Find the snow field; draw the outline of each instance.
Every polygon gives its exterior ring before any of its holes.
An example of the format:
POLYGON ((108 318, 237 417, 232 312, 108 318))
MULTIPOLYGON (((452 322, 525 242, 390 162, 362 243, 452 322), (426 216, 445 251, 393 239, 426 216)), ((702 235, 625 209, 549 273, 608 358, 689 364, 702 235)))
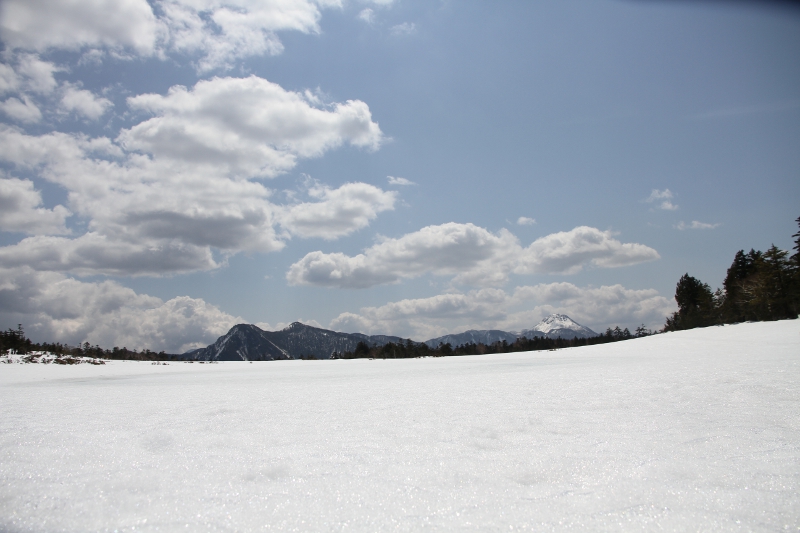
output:
POLYGON ((0 365, 0 530, 5 531, 471 531, 617 531, 621 530, 800 531, 800 320, 697 329, 600 346, 545 352, 412 360, 229 362, 214 364, 112 362, 105 366, 0 365))

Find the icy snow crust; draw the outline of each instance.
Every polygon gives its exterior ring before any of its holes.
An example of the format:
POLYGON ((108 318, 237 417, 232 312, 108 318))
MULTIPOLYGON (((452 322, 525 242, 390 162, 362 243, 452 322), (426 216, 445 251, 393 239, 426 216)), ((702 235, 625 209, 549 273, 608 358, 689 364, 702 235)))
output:
POLYGON ((697 329, 606 345, 547 352, 416 360, 357 360, 145 364, 117 361, 104 366, 0 365, 0 531, 262 531, 577 530, 757 531, 798 530, 800 515, 800 320, 697 329))

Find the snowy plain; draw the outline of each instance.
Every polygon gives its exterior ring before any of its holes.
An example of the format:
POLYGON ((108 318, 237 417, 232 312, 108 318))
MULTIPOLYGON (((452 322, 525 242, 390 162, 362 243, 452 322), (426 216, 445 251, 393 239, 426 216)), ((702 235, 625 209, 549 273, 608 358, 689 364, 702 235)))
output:
POLYGON ((102 531, 507 531, 528 530, 545 531, 800 531, 800 320, 697 329, 600 346, 555 351, 431 359, 237 362, 215 364, 112 362, 105 366, 0 364, 0 530, 9 532, 102 531))

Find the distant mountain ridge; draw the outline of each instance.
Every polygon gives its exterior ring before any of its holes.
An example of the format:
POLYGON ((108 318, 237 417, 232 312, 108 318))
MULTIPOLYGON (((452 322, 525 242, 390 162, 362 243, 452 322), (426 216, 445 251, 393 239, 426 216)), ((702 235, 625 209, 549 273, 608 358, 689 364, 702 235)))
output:
POLYGON ((196 349, 185 353, 183 357, 194 360, 213 361, 239 361, 284 360, 312 356, 322 359, 328 359, 335 353, 353 352, 360 341, 370 346, 382 346, 390 342, 397 343, 406 341, 399 337, 381 335, 369 336, 362 334, 350 334, 330 331, 296 322, 280 331, 264 331, 254 325, 246 324, 238 324, 214 343, 205 348, 196 349))
POLYGON ((568 339, 593 337, 598 335, 596 332, 575 322, 565 314, 551 314, 532 328, 517 333, 498 330, 470 330, 457 334, 451 334, 424 341, 430 348, 435 348, 442 344, 449 344, 454 347, 472 343, 490 345, 495 342, 504 342, 513 343, 517 338, 524 337, 531 339, 535 337, 558 338, 568 339))
POLYGON ((501 342, 504 340, 510 343, 514 342, 518 338, 517 334, 500 330, 470 330, 457 334, 451 334, 424 341, 425 344, 432 348, 436 348, 441 344, 449 344, 453 347, 469 344, 479 344, 490 345, 496 342, 501 342))
MULTIPOLYGON (((311 356, 321 359, 329 359, 334 354, 354 352, 359 342, 363 342, 370 346, 383 346, 389 343, 415 342, 398 337, 383 335, 348 334, 315 327, 296 322, 279 331, 265 331, 252 324, 238 324, 206 348, 196 349, 183 354, 183 358, 206 361, 242 361, 285 360, 311 356)), ((517 333, 498 330, 470 330, 462 333, 446 335, 425 341, 426 345, 434 349, 441 344, 449 344, 453 347, 469 344, 491 344, 505 341, 512 344, 519 337, 539 337, 571 339, 598 336, 595 332, 573 321, 567 315, 553 314, 543 320, 533 328, 517 333)))

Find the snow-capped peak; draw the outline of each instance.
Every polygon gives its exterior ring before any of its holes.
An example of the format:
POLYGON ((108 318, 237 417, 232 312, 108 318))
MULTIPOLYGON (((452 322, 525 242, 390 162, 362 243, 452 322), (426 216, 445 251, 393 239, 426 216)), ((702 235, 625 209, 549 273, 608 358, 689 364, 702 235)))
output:
POLYGON ((539 331, 546 333, 550 332, 551 330, 563 328, 566 329, 579 329, 583 327, 564 314, 551 314, 536 325, 533 329, 539 331))
POLYGON ((548 316, 530 330, 526 330, 520 333, 520 335, 530 338, 538 333, 544 334, 544 336, 552 338, 560 337, 564 338, 585 337, 592 337, 598 335, 594 331, 577 323, 566 315, 556 313, 548 316))

